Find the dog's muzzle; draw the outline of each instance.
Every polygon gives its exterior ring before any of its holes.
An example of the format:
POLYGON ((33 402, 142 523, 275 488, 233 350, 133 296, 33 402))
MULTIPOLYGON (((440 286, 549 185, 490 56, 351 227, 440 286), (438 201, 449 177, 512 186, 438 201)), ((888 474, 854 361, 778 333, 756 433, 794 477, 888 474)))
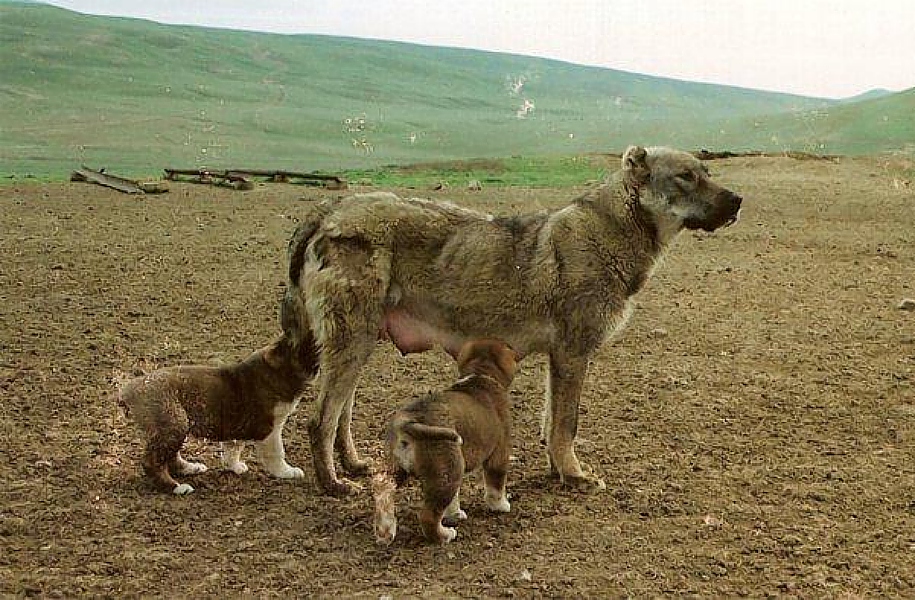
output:
POLYGON ((731 207, 731 215, 724 223, 721 227, 727 227, 737 222, 739 219, 742 202, 742 197, 732 192, 727 192, 729 197, 727 202, 731 207))

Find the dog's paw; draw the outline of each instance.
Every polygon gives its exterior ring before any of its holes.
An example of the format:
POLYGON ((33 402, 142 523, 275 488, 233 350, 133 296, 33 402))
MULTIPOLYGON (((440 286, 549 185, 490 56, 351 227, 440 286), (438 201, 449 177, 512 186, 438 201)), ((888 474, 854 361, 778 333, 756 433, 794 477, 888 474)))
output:
POLYGON ((451 512, 445 514, 443 518, 446 520, 454 522, 468 519, 467 513, 462 509, 458 509, 458 510, 451 512))
POLYGON ((356 495, 363 490, 363 486, 355 482, 345 479, 338 479, 324 485, 325 490, 329 495, 339 497, 356 495))
POLYGON ((457 536, 457 530, 452 527, 441 527, 439 533, 440 543, 444 544, 453 541, 457 536))
POLYGON ((289 465, 285 463, 270 471, 273 476, 282 479, 295 479, 304 478, 304 471, 300 468, 289 465))
POLYGON ((561 482, 563 486, 582 492, 594 492, 606 489, 606 484, 598 477, 591 475, 582 474, 580 475, 565 475, 561 477, 561 482))
POLYGON ((396 537, 397 529, 397 522, 396 518, 391 517, 378 520, 375 525, 375 534, 377 543, 386 546, 391 544, 396 537))
POLYGON ((208 467, 204 463, 198 462, 183 461, 178 464, 180 474, 187 475, 196 475, 207 471, 208 467))
POLYGON ((224 465, 226 469, 238 475, 242 475, 248 472, 249 468, 247 464, 243 461, 240 461, 229 464, 224 465))
POLYGON ((501 512, 506 513, 510 512, 510 503, 506 497, 503 496, 499 497, 486 497, 486 504, 489 509, 494 512, 501 512))
POLYGON ((347 474, 354 476, 363 476, 369 473, 373 464, 370 460, 358 458, 350 458, 342 460, 342 465, 347 474))
POLYGON ((194 492, 194 488, 190 484, 182 483, 175 486, 172 491, 173 495, 182 496, 187 495, 194 492))

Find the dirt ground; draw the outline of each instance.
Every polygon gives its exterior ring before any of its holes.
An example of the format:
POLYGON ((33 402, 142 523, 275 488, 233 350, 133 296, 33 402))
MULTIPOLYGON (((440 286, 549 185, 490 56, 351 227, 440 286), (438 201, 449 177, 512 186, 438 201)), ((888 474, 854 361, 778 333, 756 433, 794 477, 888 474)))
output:
MULTIPOLYGON (((371 497, 331 498, 318 493, 305 434, 305 403, 286 429, 288 459, 307 471, 304 481, 274 480, 249 455, 252 471, 242 477, 219 471, 215 446, 191 440, 185 453, 211 464, 211 471, 187 479, 197 491, 182 499, 155 492, 140 474, 140 438, 110 398, 115 376, 163 365, 231 362, 266 343, 278 332, 277 305, 285 283, 285 244, 304 205, 326 193, 284 184, 264 184, 249 192, 173 183, 169 194, 136 198, 88 184, 6 184, 0 192, 0 596, 333 597, 831 597, 915 597, 915 313, 896 308, 902 298, 915 296, 915 190, 893 185, 893 166, 885 159, 797 160, 786 158, 742 158, 711 162, 711 173, 746 197, 741 222, 717 234, 683 234, 640 297, 628 330, 596 355, 584 392, 578 455, 608 484, 604 492, 576 493, 549 479, 538 432, 545 366, 542 357, 528 358, 512 390, 517 439, 509 481, 512 513, 493 515, 484 510, 480 477, 472 477, 463 499, 470 519, 459 526, 456 541, 444 547, 424 545, 414 513, 415 488, 400 503, 401 531, 392 547, 376 547, 370 525, 371 497)), ((356 393, 356 443, 367 456, 379 455, 382 418, 398 403, 453 381, 454 367, 441 351, 403 358, 386 345, 378 350, 356 393)), ((487 189, 482 192, 407 190, 408 195, 440 196, 502 214, 560 206, 577 190, 487 189)))

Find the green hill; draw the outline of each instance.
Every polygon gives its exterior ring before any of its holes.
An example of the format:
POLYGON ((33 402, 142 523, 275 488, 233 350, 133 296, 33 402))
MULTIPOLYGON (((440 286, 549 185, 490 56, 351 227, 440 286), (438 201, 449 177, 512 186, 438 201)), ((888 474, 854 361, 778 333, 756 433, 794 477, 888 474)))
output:
POLYGON ((0 2, 0 171, 59 177, 81 162, 130 174, 158 173, 162 167, 255 167, 305 170, 353 168, 476 157, 569 155, 597 151, 618 151, 631 143, 717 148, 804 149, 823 142, 825 152, 874 152, 892 147, 910 133, 894 117, 881 128, 866 127, 867 118, 911 107, 911 95, 896 95, 850 104, 721 86, 692 83, 521 56, 324 36, 267 34, 158 24, 142 20, 89 16, 40 4, 0 2), (844 125, 820 130, 819 112, 835 115, 844 125), (526 99, 533 107, 521 114, 526 99))

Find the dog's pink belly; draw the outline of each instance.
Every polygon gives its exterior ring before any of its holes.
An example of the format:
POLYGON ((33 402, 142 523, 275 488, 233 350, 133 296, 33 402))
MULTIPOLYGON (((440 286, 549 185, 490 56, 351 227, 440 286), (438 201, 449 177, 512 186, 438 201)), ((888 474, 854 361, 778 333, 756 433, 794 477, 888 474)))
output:
POLYGON ((457 354, 464 340, 461 336, 454 333, 445 331, 425 322, 398 308, 391 308, 386 311, 380 330, 380 338, 385 339, 390 339, 402 354, 420 353, 431 349, 440 344, 445 350, 453 355, 457 354))

